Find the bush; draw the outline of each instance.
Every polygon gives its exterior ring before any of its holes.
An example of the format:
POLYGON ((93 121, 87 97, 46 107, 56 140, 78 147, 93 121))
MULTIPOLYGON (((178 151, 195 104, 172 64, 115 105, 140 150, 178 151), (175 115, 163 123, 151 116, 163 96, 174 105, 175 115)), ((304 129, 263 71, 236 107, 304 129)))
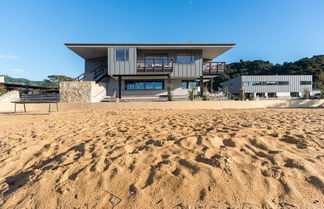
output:
POLYGON ((7 93, 7 91, 1 84, 0 86, 0 96, 6 93, 7 93))
POLYGON ((204 91, 202 100, 204 101, 208 101, 211 100, 210 95, 210 94, 207 87, 205 86, 204 90, 202 91, 204 91))
POLYGON ((245 94, 243 89, 241 88, 239 92, 239 99, 243 101, 244 99, 245 101, 245 94))
POLYGON ((195 99, 196 95, 196 88, 191 88, 189 91, 189 100, 192 101, 195 99))
POLYGON ((309 99, 310 97, 310 91, 308 89, 304 89, 303 93, 303 97, 301 98, 305 99, 309 99))

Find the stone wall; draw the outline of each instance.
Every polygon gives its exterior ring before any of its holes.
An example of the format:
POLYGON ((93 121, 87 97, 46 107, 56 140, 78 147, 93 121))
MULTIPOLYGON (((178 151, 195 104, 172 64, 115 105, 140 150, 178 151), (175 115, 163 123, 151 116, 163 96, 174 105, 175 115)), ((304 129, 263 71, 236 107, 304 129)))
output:
POLYGON ((97 83, 93 81, 85 81, 81 82, 75 81, 70 81, 68 82, 60 82, 59 86, 60 92, 60 102, 65 103, 83 103, 100 102, 106 95, 106 91, 105 84, 103 83, 97 83))

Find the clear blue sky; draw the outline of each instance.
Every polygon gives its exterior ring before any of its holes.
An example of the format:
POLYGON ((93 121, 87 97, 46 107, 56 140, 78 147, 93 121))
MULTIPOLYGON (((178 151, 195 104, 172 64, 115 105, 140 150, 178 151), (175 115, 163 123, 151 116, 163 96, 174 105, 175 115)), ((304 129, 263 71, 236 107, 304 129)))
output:
POLYGON ((220 43, 234 43, 238 45, 217 59, 228 62, 259 59, 268 60, 275 63, 281 63, 285 61, 293 61, 318 54, 324 54, 324 0, 163 0, 116 0, 112 1, 76 0, 0 0, 0 74, 5 74, 16 77, 23 77, 35 80, 42 80, 50 74, 62 74, 74 77, 83 72, 84 64, 82 59, 64 46, 65 42, 152 42, 167 43, 172 42, 179 43, 191 41, 197 43, 211 42, 220 43))

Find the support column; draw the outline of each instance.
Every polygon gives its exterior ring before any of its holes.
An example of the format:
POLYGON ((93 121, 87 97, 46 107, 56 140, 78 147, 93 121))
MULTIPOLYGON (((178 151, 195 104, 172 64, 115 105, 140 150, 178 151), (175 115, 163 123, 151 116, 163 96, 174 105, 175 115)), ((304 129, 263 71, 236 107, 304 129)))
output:
POLYGON ((210 81, 210 93, 213 93, 213 76, 210 81))
POLYGON ((121 98, 121 94, 122 80, 122 76, 118 76, 118 96, 120 100, 121 98))
POLYGON ((203 97, 204 86, 203 81, 203 76, 200 76, 200 96, 203 97))

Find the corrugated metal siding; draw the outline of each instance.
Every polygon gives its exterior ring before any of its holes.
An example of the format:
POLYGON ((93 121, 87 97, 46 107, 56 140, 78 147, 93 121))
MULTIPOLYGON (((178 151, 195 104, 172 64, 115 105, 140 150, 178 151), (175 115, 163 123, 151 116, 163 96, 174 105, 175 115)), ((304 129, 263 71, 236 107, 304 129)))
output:
POLYGON ((300 81, 312 81, 312 76, 310 75, 271 75, 267 76, 263 75, 265 76, 242 76, 242 86, 244 81, 288 81, 290 85, 284 85, 262 86, 243 86, 243 90, 244 89, 246 93, 260 92, 303 92, 305 88, 312 92, 312 85, 300 85, 300 81))
POLYGON ((203 74, 202 73, 202 51, 200 50, 194 50, 196 51, 191 50, 187 51, 183 50, 146 50, 140 51, 139 49, 138 56, 139 57, 151 54, 166 54, 170 57, 173 58, 173 71, 171 74, 172 77, 198 77, 203 74), (177 64, 176 62, 176 58, 178 53, 193 53, 191 52, 195 53, 195 55, 196 59, 194 64, 177 64))
POLYGON ((111 47, 109 48, 108 49, 108 73, 112 75, 127 75, 136 74, 136 62, 137 58, 136 53, 136 48, 128 48, 129 50, 129 60, 127 61, 116 61, 115 56, 115 49, 121 48, 123 47, 111 47))

